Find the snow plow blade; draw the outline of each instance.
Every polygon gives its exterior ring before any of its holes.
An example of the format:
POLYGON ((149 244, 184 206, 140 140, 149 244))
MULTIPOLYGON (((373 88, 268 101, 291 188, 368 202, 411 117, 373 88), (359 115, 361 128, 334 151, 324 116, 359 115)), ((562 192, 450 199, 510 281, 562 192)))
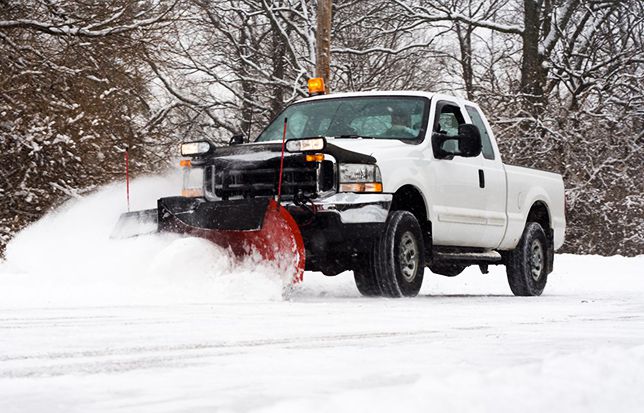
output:
POLYGON ((274 200, 269 198, 258 198, 211 202, 199 198, 170 197, 158 199, 158 209, 123 214, 115 231, 119 225, 133 233, 134 222, 142 229, 149 229, 149 223, 156 219, 155 231, 180 233, 207 239, 218 245, 231 250, 237 257, 256 256, 264 260, 273 262, 282 273, 292 275, 292 282, 296 283, 302 281, 305 264, 305 252, 303 239, 299 227, 289 212, 274 200))
POLYGON ((146 210, 123 213, 119 218, 110 236, 113 239, 121 239, 154 233, 158 231, 158 213, 157 209, 150 209, 146 210))
POLYGON ((121 214, 110 238, 122 239, 159 232, 172 232, 205 238, 218 245, 229 249, 238 257, 257 255, 263 260, 274 262, 282 273, 292 274, 293 283, 300 282, 303 278, 305 263, 305 252, 303 239, 297 223, 287 210, 272 199, 262 198, 210 202, 198 198, 170 197, 158 199, 158 208, 121 214))

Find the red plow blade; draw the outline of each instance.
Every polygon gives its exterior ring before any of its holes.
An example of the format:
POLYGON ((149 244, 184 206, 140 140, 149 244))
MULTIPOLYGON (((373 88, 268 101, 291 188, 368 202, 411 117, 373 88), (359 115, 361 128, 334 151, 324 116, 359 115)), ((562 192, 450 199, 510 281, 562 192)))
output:
POLYGON ((263 260, 273 262, 281 273, 291 275, 291 283, 298 283, 302 281, 305 265, 305 251, 303 239, 299 227, 290 213, 273 199, 262 202, 240 200, 229 207, 227 204, 220 204, 216 210, 209 210, 207 204, 193 206, 189 211, 177 211, 176 207, 168 207, 169 202, 178 198, 167 198, 159 200, 159 230, 183 233, 207 239, 218 245, 230 249, 237 257, 258 256, 263 260))

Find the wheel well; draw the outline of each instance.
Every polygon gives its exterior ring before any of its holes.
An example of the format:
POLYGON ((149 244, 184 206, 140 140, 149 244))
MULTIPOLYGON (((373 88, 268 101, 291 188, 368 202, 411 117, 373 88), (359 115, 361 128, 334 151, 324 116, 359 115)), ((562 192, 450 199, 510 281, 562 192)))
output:
POLYGON ((537 201, 532 206, 528 214, 527 223, 532 222, 539 223, 545 232, 547 243, 546 273, 552 272, 554 259, 554 233, 551 227, 550 216, 547 206, 542 201, 537 201))
POLYGON ((547 234, 551 229, 549 212, 547 206, 542 202, 538 201, 533 204, 528 214, 527 222, 536 222, 540 224, 547 234))
POLYGON ((390 210, 394 211, 399 210, 403 210, 411 212, 415 216, 419 223, 425 237, 430 233, 431 225, 429 221, 428 222, 427 210, 424 199, 419 190, 415 187, 411 185, 405 185, 398 189, 394 194, 390 210))

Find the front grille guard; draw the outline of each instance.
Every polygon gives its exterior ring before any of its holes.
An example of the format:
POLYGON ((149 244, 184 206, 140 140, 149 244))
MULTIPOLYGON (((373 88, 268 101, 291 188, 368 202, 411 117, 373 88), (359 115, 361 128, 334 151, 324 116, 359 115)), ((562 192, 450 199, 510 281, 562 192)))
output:
MULTIPOLYGON (((279 168, 266 167, 258 168, 238 168, 228 165, 207 165, 204 169, 204 192, 208 200, 224 200, 235 198, 271 197, 277 194, 279 168)), ((283 173, 282 194, 284 199, 291 199, 299 192, 310 196, 335 189, 335 162, 326 160, 321 163, 308 163, 295 166, 286 166, 283 173)))

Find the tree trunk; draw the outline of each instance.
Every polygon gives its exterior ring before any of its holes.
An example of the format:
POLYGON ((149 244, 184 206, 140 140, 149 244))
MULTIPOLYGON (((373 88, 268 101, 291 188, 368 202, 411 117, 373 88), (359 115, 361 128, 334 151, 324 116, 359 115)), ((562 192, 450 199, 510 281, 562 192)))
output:
POLYGON ((329 92, 330 64, 330 45, 331 35, 332 13, 332 0, 318 0, 317 20, 316 43, 316 77, 321 77, 324 81, 327 94, 329 92))
MULTIPOLYGON (((286 72, 286 46, 285 41, 281 35, 275 22, 272 22, 272 35, 273 49, 272 74, 272 79, 284 79, 286 72)), ((273 88, 270 104, 270 118, 274 117, 283 109, 284 101, 284 87, 276 83, 273 88)))
POLYGON ((545 70, 543 66, 543 57, 539 49, 540 18, 539 6, 537 0, 524 0, 524 31, 522 36, 523 44, 523 57, 521 69, 521 92, 523 95, 523 106, 524 110, 537 119, 543 111, 544 105, 544 91, 546 79, 545 70))
MULTIPOLYGON (((256 92, 256 88, 253 82, 246 80, 251 76, 247 68, 244 64, 241 64, 239 68, 244 80, 241 83, 242 92, 241 115, 242 119, 240 124, 241 128, 241 133, 247 135, 247 139, 251 139, 252 129, 253 107, 252 103, 256 92)), ((247 53, 249 39, 245 27, 243 27, 240 36, 240 42, 243 46, 241 48, 242 53, 247 53)))
POLYGON ((460 51, 461 57, 460 62, 462 69, 462 75, 468 99, 469 100, 474 100, 473 70, 472 63, 472 56, 471 35, 473 30, 473 26, 469 24, 463 24, 459 22, 455 22, 455 27, 459 40, 460 51))

